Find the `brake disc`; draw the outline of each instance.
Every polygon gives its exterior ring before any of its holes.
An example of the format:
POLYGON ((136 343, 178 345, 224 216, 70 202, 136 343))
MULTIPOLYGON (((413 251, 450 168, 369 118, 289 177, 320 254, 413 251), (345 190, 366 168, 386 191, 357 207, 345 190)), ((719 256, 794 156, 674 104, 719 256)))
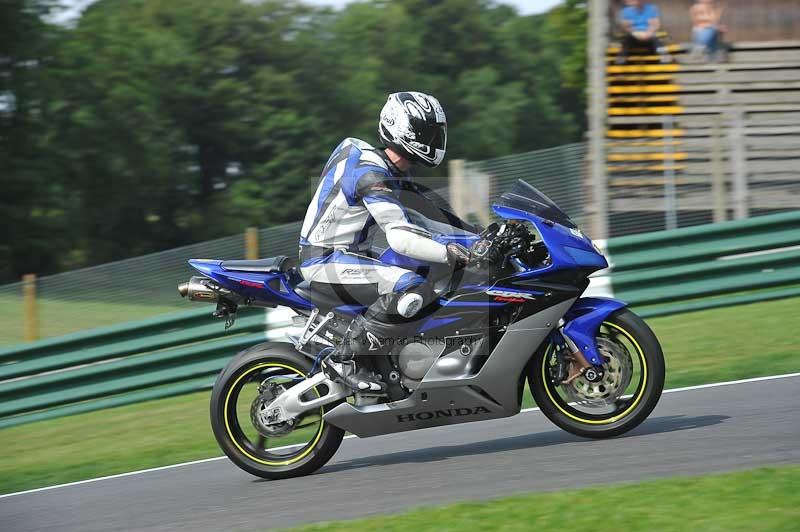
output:
POLYGON ((278 437, 286 435, 292 431, 297 421, 295 418, 280 422, 272 421, 277 419, 280 415, 280 411, 270 411, 268 407, 280 394, 287 390, 283 385, 277 385, 273 383, 269 383, 267 378, 259 388, 260 392, 251 404, 250 413, 251 421, 256 430, 263 436, 270 437, 278 437))
POLYGON ((575 379, 570 385, 564 386, 564 390, 570 401, 588 406, 599 407, 611 405, 622 396, 630 383, 633 372, 633 363, 627 349, 610 339, 599 337, 597 343, 600 354, 604 361, 603 366, 604 374, 602 379, 596 382, 591 382, 580 376, 575 379))

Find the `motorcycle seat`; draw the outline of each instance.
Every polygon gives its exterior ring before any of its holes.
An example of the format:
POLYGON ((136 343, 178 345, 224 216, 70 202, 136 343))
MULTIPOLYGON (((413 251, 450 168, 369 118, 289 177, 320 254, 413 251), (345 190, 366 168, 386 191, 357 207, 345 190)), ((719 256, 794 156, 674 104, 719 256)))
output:
POLYGON ((294 290, 296 294, 313 304, 321 310, 329 310, 342 305, 349 305, 368 306, 378 298, 377 287, 370 285, 337 285, 304 281, 298 284, 294 290))
POLYGON ((262 273, 287 273, 294 265, 294 261, 290 258, 286 256, 275 256, 275 257, 253 260, 229 260, 221 262, 221 266, 224 270, 231 271, 249 272, 262 273))

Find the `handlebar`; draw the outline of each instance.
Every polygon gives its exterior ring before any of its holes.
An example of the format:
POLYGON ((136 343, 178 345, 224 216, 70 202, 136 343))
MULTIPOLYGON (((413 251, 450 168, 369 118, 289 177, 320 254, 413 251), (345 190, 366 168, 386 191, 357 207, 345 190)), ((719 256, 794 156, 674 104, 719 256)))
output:
POLYGON ((493 223, 480 233, 481 238, 472 246, 470 265, 478 269, 490 269, 501 270, 508 266, 512 258, 516 257, 526 264, 534 264, 545 258, 547 254, 545 243, 536 240, 535 234, 531 232, 526 224, 522 221, 510 220, 501 225, 493 223))

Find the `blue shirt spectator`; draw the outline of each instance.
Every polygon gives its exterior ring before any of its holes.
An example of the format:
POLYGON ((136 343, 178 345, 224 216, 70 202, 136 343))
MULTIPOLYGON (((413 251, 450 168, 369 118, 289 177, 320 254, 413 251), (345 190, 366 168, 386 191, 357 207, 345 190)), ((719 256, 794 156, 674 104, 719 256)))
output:
POLYGON ((632 48, 642 49, 659 54, 662 63, 667 63, 673 60, 661 43, 656 33, 660 28, 660 11, 654 4, 640 0, 626 0, 626 6, 619 13, 619 22, 624 33, 621 42, 621 50, 614 63, 620 65, 626 63, 629 52, 632 48))
POLYGON ((632 32, 646 32, 650 27, 650 21, 653 19, 660 19, 660 14, 659 10, 653 3, 644 3, 638 6, 629 5, 623 8, 621 12, 621 19, 628 22, 632 32))

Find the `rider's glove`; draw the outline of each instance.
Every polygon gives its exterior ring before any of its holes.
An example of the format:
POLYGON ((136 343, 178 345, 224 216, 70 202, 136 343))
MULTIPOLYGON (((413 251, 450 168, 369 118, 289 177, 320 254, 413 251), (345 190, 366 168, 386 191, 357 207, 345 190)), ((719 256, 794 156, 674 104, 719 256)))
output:
POLYGON ((470 258, 470 251, 464 246, 457 243, 448 243, 446 246, 448 263, 457 267, 462 267, 466 265, 470 258))
POLYGON ((473 244, 470 251, 471 258, 471 262, 475 263, 479 263, 491 264, 495 262, 499 259, 499 254, 497 248, 491 240, 487 239, 480 239, 473 244))

